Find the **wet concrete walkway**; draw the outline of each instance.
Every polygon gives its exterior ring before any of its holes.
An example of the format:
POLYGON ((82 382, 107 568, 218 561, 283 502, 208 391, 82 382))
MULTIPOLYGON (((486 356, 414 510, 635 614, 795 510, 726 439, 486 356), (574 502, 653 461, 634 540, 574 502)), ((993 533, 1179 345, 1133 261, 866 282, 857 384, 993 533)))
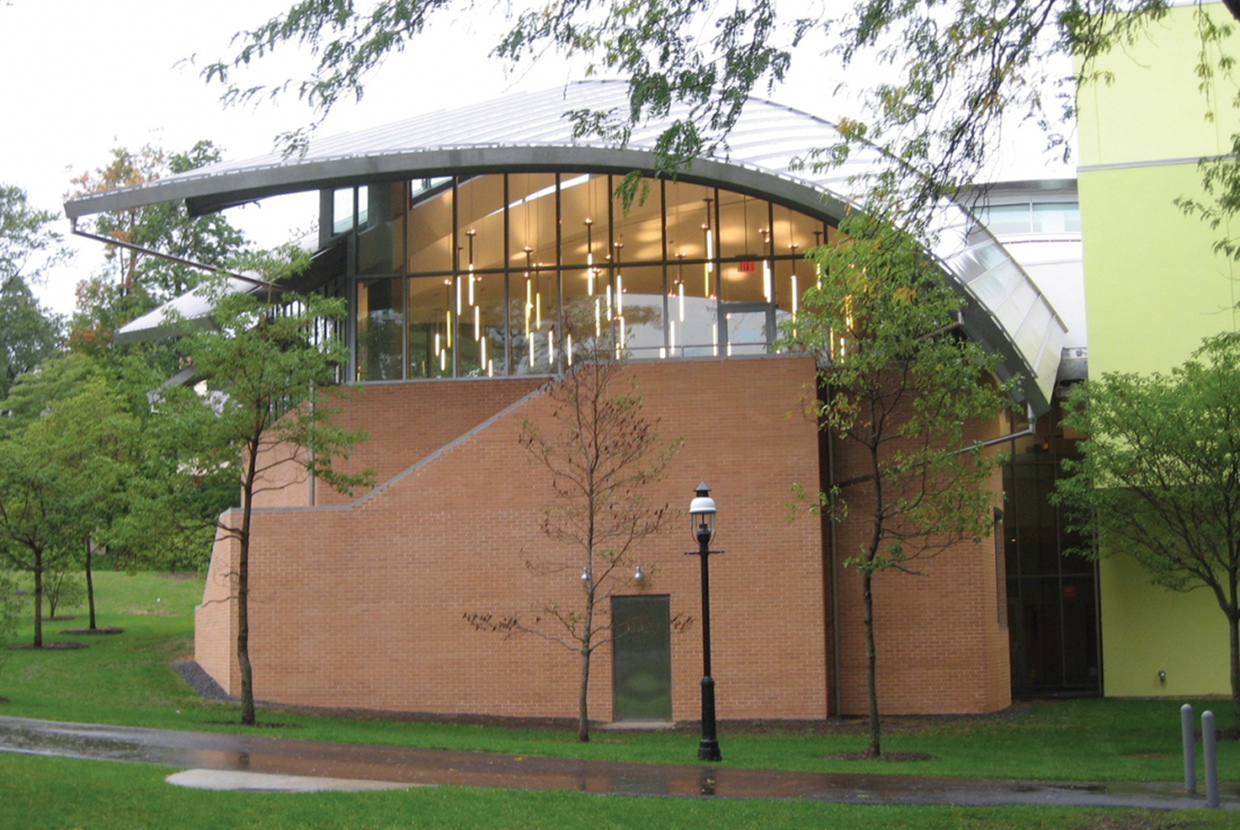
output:
MULTIPOLYGON (((265 737, 81 724, 0 717, 0 751, 165 765, 192 770, 169 778, 176 784, 222 789, 278 790, 349 789, 446 785, 518 789, 551 789, 634 796, 803 799, 856 804, 927 804, 982 805, 1017 804, 1168 809, 1204 807, 1204 797, 1184 797, 1181 783, 1074 783, 773 771, 710 766, 673 766, 345 744, 265 737)), ((1223 785, 1222 808, 1240 811, 1240 783, 1223 785)))

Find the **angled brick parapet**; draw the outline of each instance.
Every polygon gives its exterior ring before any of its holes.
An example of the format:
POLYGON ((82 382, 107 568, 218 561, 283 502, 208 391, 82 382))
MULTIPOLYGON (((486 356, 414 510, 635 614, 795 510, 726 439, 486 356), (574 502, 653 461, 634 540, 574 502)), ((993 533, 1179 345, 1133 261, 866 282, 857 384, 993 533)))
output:
MULTIPOLYGON (((552 635, 537 607, 580 602, 580 555, 542 535, 540 521, 554 501, 550 477, 517 442, 524 419, 552 429, 550 404, 535 378, 494 383, 473 381, 373 385, 356 388, 341 414, 350 426, 366 428, 372 438, 350 461, 383 469, 375 492, 312 507, 257 510, 252 554, 251 639, 256 697, 296 704, 440 713, 567 717, 575 715, 579 659, 565 648, 532 634, 513 638, 474 629, 467 616, 516 616, 552 635), (529 562, 563 568, 530 569, 529 562)), ((814 366, 806 357, 634 364, 627 369, 662 437, 684 441, 664 480, 647 488, 647 500, 683 512, 698 481, 707 480, 719 505, 718 557, 711 557, 713 658, 720 718, 819 718, 827 715, 832 670, 828 554, 820 521, 804 516, 790 522, 795 485, 818 488, 820 455, 817 427, 803 412, 814 395, 814 366)), ((995 682, 998 628, 970 609, 977 603, 996 605, 993 566, 981 553, 988 540, 924 576, 882 585, 884 613, 892 616, 890 659, 883 662, 888 711, 985 711, 1007 705, 995 682)), ((618 592, 668 595, 672 617, 672 706, 675 719, 697 718, 701 672, 700 585, 686 520, 682 514, 634 555, 651 578, 639 584, 622 573, 618 592)), ((228 603, 204 603, 197 616, 196 659, 223 687, 233 689, 228 603)), ((853 711, 864 680, 851 661, 859 621, 846 599, 851 573, 841 575, 844 711, 853 711)), ((594 654, 590 700, 592 718, 611 718, 611 656, 606 644, 594 654)), ((205 599, 217 598, 233 547, 220 539, 214 553, 205 599)))

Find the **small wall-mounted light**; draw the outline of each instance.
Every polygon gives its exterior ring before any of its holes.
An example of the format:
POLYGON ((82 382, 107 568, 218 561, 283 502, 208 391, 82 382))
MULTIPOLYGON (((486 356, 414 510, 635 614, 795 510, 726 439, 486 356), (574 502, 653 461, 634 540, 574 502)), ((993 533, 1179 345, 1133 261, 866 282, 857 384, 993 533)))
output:
POLYGON ((1167 672, 1164 670, 1160 670, 1158 673, 1158 677, 1160 684, 1165 684, 1167 675, 1167 672))
POLYGON ((588 568, 582 568, 581 579, 584 582, 589 581, 590 577, 588 568))
POLYGON ((637 565, 633 576, 633 580, 639 583, 643 582, 646 578, 646 574, 640 565, 637 565))

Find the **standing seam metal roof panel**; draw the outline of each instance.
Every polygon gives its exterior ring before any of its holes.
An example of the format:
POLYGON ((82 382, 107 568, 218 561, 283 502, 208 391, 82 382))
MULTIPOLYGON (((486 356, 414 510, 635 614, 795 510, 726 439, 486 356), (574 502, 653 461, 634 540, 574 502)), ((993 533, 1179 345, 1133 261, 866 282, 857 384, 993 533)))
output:
MULTIPOLYGON (((583 81, 539 93, 509 94, 490 102, 418 116, 375 128, 314 140, 303 154, 286 158, 276 152, 247 160, 224 162, 135 187, 84 197, 64 205, 69 218, 183 198, 198 210, 211 210, 272 195, 379 180, 444 174, 451 171, 494 172, 517 169, 610 170, 652 169, 654 144, 671 120, 689 115, 688 106, 673 106, 667 116, 635 126, 623 148, 594 137, 575 137, 566 111, 583 109, 628 112, 628 84, 620 81, 583 81)), ((963 315, 966 332, 1003 355, 1005 377, 1020 373, 1022 391, 1038 413, 1049 409, 1065 326, 1034 282, 962 205, 944 199, 935 215, 935 238, 929 250, 968 301, 963 315)), ((714 153, 697 160, 682 173, 686 180, 768 193, 776 200, 835 220, 846 206, 861 208, 864 190, 858 179, 887 163, 876 147, 853 148, 842 165, 821 170, 793 164, 814 148, 829 148, 842 138, 833 124, 786 106, 751 97, 734 129, 714 153)))

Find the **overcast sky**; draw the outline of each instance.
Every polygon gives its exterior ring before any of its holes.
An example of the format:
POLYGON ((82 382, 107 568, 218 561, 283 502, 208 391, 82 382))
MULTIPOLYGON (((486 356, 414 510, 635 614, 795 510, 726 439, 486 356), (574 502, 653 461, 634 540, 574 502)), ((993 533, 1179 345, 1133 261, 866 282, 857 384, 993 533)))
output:
MULTIPOLYGON (((204 138, 215 142, 228 158, 246 158, 270 151, 277 134, 310 123, 313 114, 293 97, 228 110, 219 103, 220 87, 208 87, 200 78, 201 67, 228 52, 229 39, 238 29, 257 26, 289 6, 291 0, 213 0, 203 3, 171 3, 166 0, 20 0, 0 1, 0 171, 0 182, 24 188, 34 207, 59 212, 71 178, 106 164, 111 148, 151 145, 182 152, 204 138)), ((340 104, 321 131, 327 135, 378 125, 413 115, 487 100, 508 91, 545 89, 580 77, 561 59, 545 60, 514 74, 487 55, 498 27, 484 3, 475 16, 436 24, 434 37, 390 61, 371 81, 361 102, 340 104)), ((848 108, 826 98, 840 76, 812 55, 798 55, 790 83, 771 98, 833 120, 848 108)), ((262 244, 277 244, 314 221, 315 199, 293 200, 290 207, 230 211, 230 218, 262 244)), ((73 264, 55 273, 39 291, 45 303, 63 314, 72 310, 75 282, 100 267, 103 252, 98 244, 82 240, 73 264)), ((309 65, 307 56, 286 48, 263 65, 261 80, 278 81, 309 65)), ((1028 169, 1046 171, 1040 160, 1028 169)))

